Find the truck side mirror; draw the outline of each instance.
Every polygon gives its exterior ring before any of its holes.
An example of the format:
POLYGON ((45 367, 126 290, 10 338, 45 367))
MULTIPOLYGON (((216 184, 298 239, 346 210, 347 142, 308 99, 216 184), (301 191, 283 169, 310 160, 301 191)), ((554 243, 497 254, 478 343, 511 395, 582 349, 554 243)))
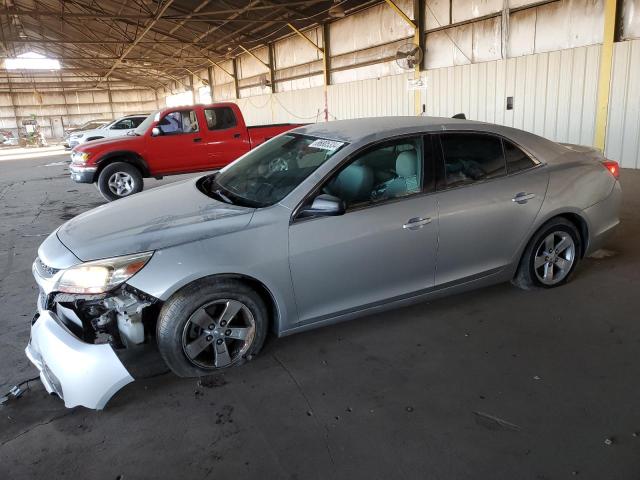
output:
POLYGON ((154 137, 162 135, 162 132, 159 127, 153 127, 151 132, 151 136, 154 137))

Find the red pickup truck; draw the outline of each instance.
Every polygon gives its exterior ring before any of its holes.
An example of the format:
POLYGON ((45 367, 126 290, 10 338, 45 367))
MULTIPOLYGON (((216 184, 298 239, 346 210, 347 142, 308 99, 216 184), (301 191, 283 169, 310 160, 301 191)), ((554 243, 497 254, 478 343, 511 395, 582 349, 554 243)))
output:
POLYGON ((245 153, 271 138, 301 125, 283 124, 247 127, 240 109, 233 103, 215 103, 217 104, 167 108, 154 112, 141 123, 130 136, 92 141, 75 147, 71 154, 70 172, 72 180, 82 183, 96 183, 103 196, 110 201, 137 193, 143 189, 143 177, 147 178, 217 169, 227 165, 245 153))

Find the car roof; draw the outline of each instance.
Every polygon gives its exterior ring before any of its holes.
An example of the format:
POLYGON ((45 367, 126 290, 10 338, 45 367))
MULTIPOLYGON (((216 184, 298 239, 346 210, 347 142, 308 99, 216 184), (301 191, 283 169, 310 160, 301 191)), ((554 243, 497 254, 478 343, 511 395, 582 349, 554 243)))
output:
POLYGON ((506 126, 469 120, 439 117, 417 116, 391 116, 387 117, 376 117, 334 121, 312 124, 297 128, 293 132, 350 143, 354 146, 362 146, 368 143, 396 136, 426 132, 449 131, 468 131, 492 133, 506 137, 527 150, 543 162, 567 152, 565 148, 556 143, 529 132, 506 126))
POLYGON ((437 117, 417 116, 393 116, 389 117, 377 117, 330 121, 325 123, 310 124, 296 130, 295 132, 350 142, 358 142, 372 135, 381 136, 392 136, 413 131, 422 130, 426 131, 445 130, 449 127, 456 127, 473 125, 481 128, 485 124, 474 121, 437 117))

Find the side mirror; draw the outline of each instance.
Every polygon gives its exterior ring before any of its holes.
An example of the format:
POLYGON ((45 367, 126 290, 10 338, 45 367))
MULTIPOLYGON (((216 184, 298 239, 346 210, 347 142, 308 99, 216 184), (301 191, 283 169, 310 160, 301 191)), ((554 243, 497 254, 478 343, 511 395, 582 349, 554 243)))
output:
POLYGON ((311 205, 304 208, 300 211, 299 216, 303 218, 314 216, 338 216, 344 214, 346 210, 345 202, 338 198, 327 194, 323 194, 316 197, 313 201, 311 205))
POLYGON ((159 127, 153 127, 151 132, 151 136, 154 137, 162 135, 162 132, 159 127))

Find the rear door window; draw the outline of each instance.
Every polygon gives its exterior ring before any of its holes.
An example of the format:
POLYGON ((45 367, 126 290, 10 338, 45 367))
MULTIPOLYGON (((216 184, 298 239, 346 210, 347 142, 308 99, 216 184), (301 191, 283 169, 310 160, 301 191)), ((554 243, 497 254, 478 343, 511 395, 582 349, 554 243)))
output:
POLYGON ((136 117, 131 119, 133 127, 131 128, 136 128, 144 121, 146 117, 136 117))
POLYGON ((230 107, 215 107, 211 108, 206 108, 204 111, 208 130, 222 130, 235 127, 237 123, 235 115, 233 111, 230 107))
POLYGON ((448 188, 502 176, 506 174, 506 166, 500 138, 492 135, 476 133, 447 133, 441 135, 441 141, 444 161, 446 184, 448 188))

